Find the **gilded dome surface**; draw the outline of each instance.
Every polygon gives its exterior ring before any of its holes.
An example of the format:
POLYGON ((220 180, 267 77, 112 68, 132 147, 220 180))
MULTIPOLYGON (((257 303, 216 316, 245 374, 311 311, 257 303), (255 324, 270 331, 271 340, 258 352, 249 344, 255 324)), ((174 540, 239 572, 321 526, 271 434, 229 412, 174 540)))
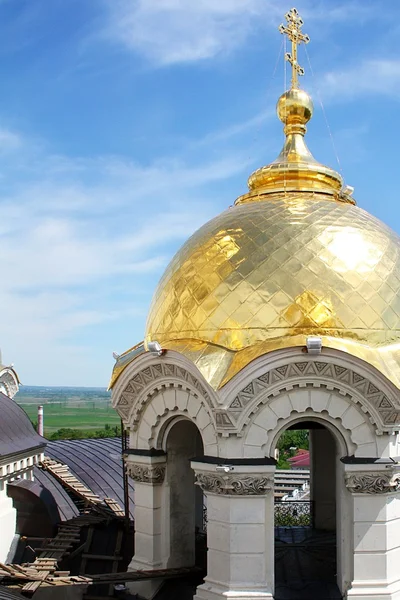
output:
POLYGON ((221 387, 255 358, 273 350, 290 347, 304 347, 309 335, 321 337, 323 346, 343 350, 368 362, 400 388, 400 238, 387 226, 355 205, 351 190, 335 170, 321 164, 313 157, 305 142, 306 126, 313 114, 313 103, 308 94, 298 86, 298 76, 304 72, 297 62, 297 45, 310 39, 301 32, 302 21, 293 8, 285 16, 289 25, 279 27, 292 43, 292 53, 284 55, 292 66, 292 87, 277 100, 277 115, 284 125, 285 141, 282 151, 273 162, 256 170, 248 179, 248 192, 237 199, 234 206, 200 228, 173 258, 156 290, 148 316, 144 343, 118 357, 113 373, 111 386, 130 362, 148 347, 149 342, 158 342, 165 349, 175 350, 193 361, 213 388, 221 387))
POLYGON ((293 192, 266 201, 235 206, 209 222, 193 235, 171 261, 156 291, 149 314, 146 330, 146 340, 158 340, 163 347, 178 349, 194 359, 210 381, 218 386, 258 355, 283 346, 304 345, 307 335, 317 335, 333 339, 328 345, 339 347, 333 340, 348 342, 352 353, 364 356, 372 348, 386 347, 400 341, 400 241, 397 235, 377 219, 353 205, 293 192))

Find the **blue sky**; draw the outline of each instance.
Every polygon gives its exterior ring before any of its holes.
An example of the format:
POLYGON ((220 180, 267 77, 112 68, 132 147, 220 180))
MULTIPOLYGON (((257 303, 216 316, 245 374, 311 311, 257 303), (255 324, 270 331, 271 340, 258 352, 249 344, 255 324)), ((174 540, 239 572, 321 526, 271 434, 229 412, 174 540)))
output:
MULTIPOLYGON (((14 362, 23 383, 42 385, 106 385, 113 367, 112 351, 121 352, 142 340, 147 310, 157 281, 176 250, 195 229, 230 205, 245 190, 249 172, 277 157, 283 142, 282 126, 275 116, 275 103, 285 84, 282 38, 277 29, 291 4, 274 0, 51 0, 0 0, 0 249, 2 276, 0 295, 1 345, 4 363, 14 362)), ((337 168, 337 155, 347 184, 354 186, 356 202, 400 232, 397 140, 399 136, 400 58, 398 47, 400 7, 398 0, 299 0, 296 5, 305 22, 304 30, 312 39, 307 48, 314 77, 303 46, 299 58, 307 73, 300 83, 314 96, 315 112, 306 140, 316 159, 337 168), (326 126, 321 98, 328 122, 326 126)))

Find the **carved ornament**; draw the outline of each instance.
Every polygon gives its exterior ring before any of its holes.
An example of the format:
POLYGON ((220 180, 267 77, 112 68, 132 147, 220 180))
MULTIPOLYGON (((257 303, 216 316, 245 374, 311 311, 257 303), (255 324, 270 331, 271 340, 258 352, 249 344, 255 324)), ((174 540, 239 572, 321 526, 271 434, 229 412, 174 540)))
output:
POLYGON ((400 473, 367 473, 357 473, 346 475, 346 485, 350 492, 360 494, 358 493, 367 494, 386 494, 400 491, 400 473))
POLYGON ((127 471, 129 476, 136 482, 153 484, 154 485, 163 483, 165 475, 165 466, 155 465, 145 465, 139 464, 131 463, 127 465, 127 471))
POLYGON ((204 400, 205 405, 212 409, 213 404, 210 396, 203 384, 187 370, 177 365, 168 363, 163 361, 158 364, 154 364, 147 367, 136 373, 127 384, 118 398, 114 406, 119 414, 123 419, 127 419, 130 413, 132 407, 135 407, 131 417, 130 426, 133 432, 137 430, 143 411, 154 395, 167 388, 179 388, 185 390, 199 398, 199 402, 204 400))
MULTIPOLYGON (((291 363, 274 368, 266 372, 249 383, 233 398, 228 407, 229 416, 224 422, 217 416, 217 423, 219 427, 227 429, 232 428, 233 424, 238 422, 242 413, 246 411, 247 406, 251 404, 259 396, 265 400, 265 395, 271 400, 283 391, 292 389, 294 385, 302 387, 309 385, 316 387, 325 387, 342 395, 349 395, 353 401, 357 400, 349 394, 349 389, 353 389, 360 393, 369 405, 375 409, 379 415, 383 425, 391 427, 400 422, 400 412, 390 399, 367 378, 353 370, 342 366, 322 361, 306 360, 291 363)), ((366 410, 373 421, 371 414, 366 410)), ((365 406, 363 410, 369 407, 365 406)))
POLYGON ((273 480, 268 478, 263 475, 234 475, 228 474, 224 475, 209 472, 205 473, 196 473, 196 485, 199 485, 202 490, 207 493, 211 493, 220 495, 249 496, 264 495, 270 491, 273 487, 273 480))

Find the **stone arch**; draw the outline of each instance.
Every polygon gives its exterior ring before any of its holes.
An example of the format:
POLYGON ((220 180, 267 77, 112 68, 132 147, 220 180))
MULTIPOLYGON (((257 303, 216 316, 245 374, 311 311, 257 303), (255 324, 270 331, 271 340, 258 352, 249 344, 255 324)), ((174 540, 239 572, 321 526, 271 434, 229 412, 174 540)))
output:
POLYGON ((184 388, 178 384, 171 383, 167 385, 163 385, 150 395, 134 431, 131 431, 131 441, 138 447, 162 449, 165 429, 170 422, 178 417, 186 418, 195 424, 200 432, 206 454, 217 455, 217 448, 218 444, 215 423, 211 412, 207 403, 189 387, 184 388))
MULTIPOLYGON (((344 426, 345 418, 334 416, 329 413, 329 401, 324 409, 323 405, 328 395, 327 391, 311 387, 308 391, 310 396, 309 407, 302 413, 292 410, 288 416, 282 414, 276 421, 276 425, 269 433, 263 448, 266 455, 273 454, 281 435, 290 427, 298 423, 300 427, 302 422, 309 429, 310 443, 310 457, 308 498, 310 502, 310 524, 313 530, 325 533, 325 549, 331 548, 327 564, 331 566, 322 572, 322 578, 326 577, 326 581, 337 582, 340 590, 346 590, 346 583, 351 579, 352 567, 353 542, 348 534, 352 526, 352 512, 351 499, 345 488, 345 465, 339 458, 355 454, 357 447, 352 438, 352 431, 348 423, 344 426), (323 426, 314 429, 312 423, 323 426)), ((321 563, 313 563, 310 557, 311 578, 321 567, 321 563)), ((350 398, 344 398, 348 405, 347 411, 354 409, 350 398)), ((273 528, 273 518, 268 535, 275 538, 273 528)), ((336 398, 331 396, 330 401, 334 402, 336 398)), ((276 545, 274 551, 276 561, 276 545)), ((377 455, 372 451, 372 457, 377 455)), ((365 458, 365 451, 361 454, 365 458)))
POLYGON ((130 431, 130 444, 132 448, 160 448, 160 439, 159 432, 168 420, 179 415, 185 416, 194 422, 201 432, 204 446, 210 454, 214 455, 218 453, 215 421, 213 412, 216 401, 214 394, 200 374, 197 377, 192 368, 177 356, 170 356, 168 360, 145 353, 129 366, 119 379, 113 391, 113 405, 130 431))
POLYGON ((345 443, 343 449, 348 456, 354 455, 362 457, 376 457, 378 453, 374 428, 370 420, 360 407, 355 404, 350 396, 341 394, 336 390, 331 390, 326 386, 308 384, 304 387, 293 387, 289 390, 281 389, 279 393, 272 396, 264 395, 253 408, 247 419, 245 428, 244 449, 245 456, 271 456, 273 451, 273 443, 279 432, 292 423, 304 419, 310 420, 315 419, 326 425, 330 429, 335 428, 340 434, 345 443))
POLYGON ((195 562, 196 530, 203 530, 203 508, 204 504, 203 493, 200 487, 195 485, 195 474, 191 467, 191 459, 203 455, 204 451, 200 430, 192 419, 182 416, 178 416, 169 420, 161 431, 163 448, 166 455, 166 470, 164 496, 165 518, 169 525, 166 540, 169 558, 167 564, 169 568, 192 566, 195 562))
POLYGON ((311 421, 322 425, 332 433, 340 449, 342 456, 351 455, 356 451, 356 447, 351 438, 351 431, 347 430, 343 427, 340 419, 333 419, 324 411, 319 418, 311 412, 301 416, 297 416, 293 413, 286 419, 279 419, 276 428, 263 448, 265 452, 269 452, 273 456, 278 443, 279 439, 283 432, 293 425, 311 421))
POLYGON ((384 432, 392 433, 400 421, 400 412, 397 400, 389 386, 380 385, 376 378, 370 375, 366 368, 362 369, 349 364, 342 357, 332 356, 322 356, 317 358, 293 352, 287 353, 280 352, 277 356, 265 358, 244 371, 235 386, 226 386, 224 404, 230 422, 224 429, 239 432, 245 429, 253 412, 261 405, 271 401, 282 393, 309 386, 324 388, 342 397, 346 397, 365 414, 374 428, 376 434, 380 435, 384 432))
POLYGON ((178 353, 169 350, 166 357, 155 356, 148 352, 141 355, 133 362, 128 365, 119 377, 112 390, 112 405, 121 414, 121 418, 125 420, 133 404, 143 395, 150 392, 152 387, 156 388, 158 383, 162 384, 165 381, 178 381, 183 385, 192 385, 211 407, 216 407, 218 403, 216 394, 193 363, 178 353))

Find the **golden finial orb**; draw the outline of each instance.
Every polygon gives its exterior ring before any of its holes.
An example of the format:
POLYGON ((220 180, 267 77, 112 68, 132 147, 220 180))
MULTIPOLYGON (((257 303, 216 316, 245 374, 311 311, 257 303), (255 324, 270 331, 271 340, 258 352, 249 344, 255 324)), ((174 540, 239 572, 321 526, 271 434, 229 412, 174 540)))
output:
POLYGON ((313 112, 313 103, 311 97, 303 90, 297 88, 293 88, 283 93, 277 103, 277 114, 279 118, 285 125, 304 125, 311 119, 313 112))

